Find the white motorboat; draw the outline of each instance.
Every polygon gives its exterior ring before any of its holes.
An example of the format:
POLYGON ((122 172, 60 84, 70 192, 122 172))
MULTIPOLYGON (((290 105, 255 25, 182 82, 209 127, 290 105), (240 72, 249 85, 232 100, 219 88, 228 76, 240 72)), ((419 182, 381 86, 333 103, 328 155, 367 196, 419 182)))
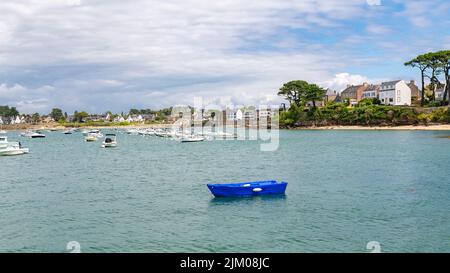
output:
POLYGON ((104 148, 110 148, 117 147, 117 139, 115 134, 106 134, 104 141, 102 143, 101 147, 104 148))
POLYGON ((35 138, 43 138, 47 137, 43 134, 38 132, 29 131, 27 131, 20 134, 20 135, 24 137, 35 138))
POLYGON ((81 131, 81 132, 83 136, 87 136, 89 134, 89 130, 84 129, 84 130, 81 131))
POLYGON ((206 138, 202 136, 190 135, 184 135, 179 139, 181 143, 182 142, 200 142, 205 140, 206 138))
POLYGON ((0 130, 0 134, 5 134, 8 133, 4 130, 0 130))
POLYGON ((85 137, 85 141, 88 142, 93 142, 98 140, 98 138, 96 134, 89 134, 85 137))
POLYGON ((98 138, 104 137, 103 136, 103 134, 99 131, 101 130, 93 129, 88 132, 88 136, 91 136, 92 135, 98 138))
POLYGON ((21 143, 19 142, 15 142, 9 143, 6 137, 1 136, 3 137, 0 137, 0 156, 5 156, 20 155, 24 154, 29 153, 29 149, 27 148, 22 147, 21 143))

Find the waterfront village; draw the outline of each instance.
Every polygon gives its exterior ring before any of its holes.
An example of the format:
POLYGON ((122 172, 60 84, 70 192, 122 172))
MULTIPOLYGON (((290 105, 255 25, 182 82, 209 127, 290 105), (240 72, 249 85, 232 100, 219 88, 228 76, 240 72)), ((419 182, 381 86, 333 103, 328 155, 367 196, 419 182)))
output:
MULTIPOLYGON (((0 106, 0 124, 5 125, 10 125, 17 128, 21 128, 20 125, 34 124, 39 125, 53 124, 56 122, 69 125, 74 123, 100 125, 122 125, 143 124, 172 123, 181 117, 181 115, 173 115, 172 108, 167 108, 157 111, 132 109, 127 113, 114 114, 111 112, 100 114, 90 114, 86 112, 80 112, 76 111, 70 115, 57 108, 53 109, 51 113, 47 115, 39 115, 39 113, 29 114, 20 114, 15 107, 0 106)), ((348 108, 354 107, 364 100, 378 100, 380 105, 393 106, 419 106, 422 98, 421 91, 414 80, 397 80, 374 84, 365 82, 358 85, 347 85, 345 89, 339 91, 327 89, 322 98, 315 101, 316 106, 320 108, 332 103, 346 103, 348 108)), ((237 121, 257 118, 262 119, 275 117, 277 112, 272 109, 278 109, 281 111, 286 111, 286 104, 283 103, 279 106, 263 109, 257 109, 253 107, 234 109, 227 108, 224 115, 227 121, 237 121)), ((445 85, 439 85, 431 92, 427 92, 427 97, 434 97, 433 101, 436 102, 442 101, 444 97, 445 85)), ((213 121, 218 119, 219 115, 211 114, 219 112, 216 110, 203 111, 203 119, 213 121)), ((307 102, 306 105, 311 105, 311 102, 307 102)))

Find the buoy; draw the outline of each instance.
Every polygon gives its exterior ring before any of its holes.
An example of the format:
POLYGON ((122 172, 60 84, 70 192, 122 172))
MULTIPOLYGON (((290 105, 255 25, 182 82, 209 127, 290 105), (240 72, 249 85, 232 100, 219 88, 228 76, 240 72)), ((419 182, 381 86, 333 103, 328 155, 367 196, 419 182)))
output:
POLYGON ((255 188, 254 187, 253 192, 260 192, 263 190, 260 188, 255 188))

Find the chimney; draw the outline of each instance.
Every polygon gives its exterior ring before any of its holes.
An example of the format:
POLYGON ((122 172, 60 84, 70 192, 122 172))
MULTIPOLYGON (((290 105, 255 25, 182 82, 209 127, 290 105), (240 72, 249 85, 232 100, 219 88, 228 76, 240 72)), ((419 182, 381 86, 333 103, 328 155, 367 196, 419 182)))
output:
POLYGON ((416 84, 415 80, 411 80, 410 83, 410 84, 415 85, 416 84))

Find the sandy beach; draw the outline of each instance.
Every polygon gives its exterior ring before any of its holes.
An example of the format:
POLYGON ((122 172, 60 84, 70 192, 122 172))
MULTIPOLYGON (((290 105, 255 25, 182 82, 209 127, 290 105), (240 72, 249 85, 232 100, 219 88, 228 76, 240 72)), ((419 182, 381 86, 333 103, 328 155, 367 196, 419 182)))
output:
POLYGON ((315 127, 311 127, 295 128, 295 130, 400 130, 423 131, 450 131, 450 124, 436 124, 432 125, 427 126, 423 125, 419 125, 413 126, 415 125, 397 126, 371 126, 373 127, 367 126, 331 126, 315 127))

